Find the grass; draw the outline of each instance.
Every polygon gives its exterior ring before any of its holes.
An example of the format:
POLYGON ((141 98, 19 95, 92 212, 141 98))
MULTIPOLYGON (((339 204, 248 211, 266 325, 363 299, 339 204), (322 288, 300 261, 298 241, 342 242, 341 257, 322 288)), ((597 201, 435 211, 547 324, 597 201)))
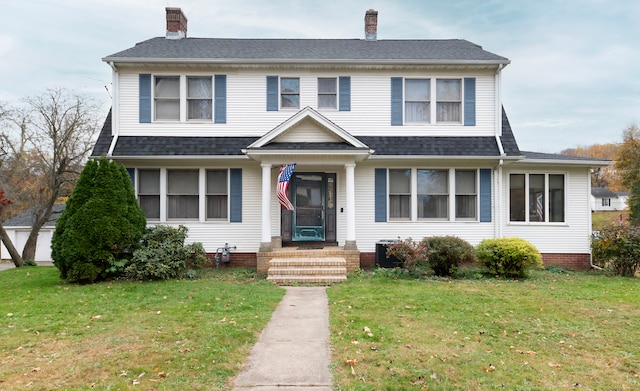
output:
POLYGON ((334 381, 338 390, 454 389, 477 390, 506 389, 512 390, 605 389, 629 390, 640 389, 640 347, 638 340, 640 325, 640 279, 617 278, 591 273, 554 273, 534 271, 529 280, 517 281, 486 279, 408 281, 360 274, 349 278, 348 282, 331 287, 328 291, 331 316, 330 320, 334 381))
POLYGON ((624 221, 628 221, 629 211, 600 211, 598 212, 592 212, 592 226, 593 230, 598 230, 602 228, 607 225, 614 224, 618 224, 620 220, 624 221))
POLYGON ((3 296, 0 306, 0 390, 87 390, 91 389, 112 390, 204 390, 229 389, 231 380, 238 373, 250 350, 284 294, 283 290, 245 270, 210 271, 204 279, 145 283, 115 282, 81 286, 62 283, 54 267, 25 267, 0 272, 0 290, 3 296))

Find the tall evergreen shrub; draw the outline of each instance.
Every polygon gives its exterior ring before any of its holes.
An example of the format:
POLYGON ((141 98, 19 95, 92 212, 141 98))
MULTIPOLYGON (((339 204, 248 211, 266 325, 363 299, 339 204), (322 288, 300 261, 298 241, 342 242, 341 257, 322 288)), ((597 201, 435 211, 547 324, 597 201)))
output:
POLYGON ((103 157, 96 161, 89 161, 84 169, 73 193, 68 202, 67 207, 57 222, 55 235, 52 239, 52 257, 62 276, 69 281, 87 283, 103 280, 114 275, 124 263, 138 247, 146 225, 146 217, 137 202, 130 178, 124 167, 103 157))

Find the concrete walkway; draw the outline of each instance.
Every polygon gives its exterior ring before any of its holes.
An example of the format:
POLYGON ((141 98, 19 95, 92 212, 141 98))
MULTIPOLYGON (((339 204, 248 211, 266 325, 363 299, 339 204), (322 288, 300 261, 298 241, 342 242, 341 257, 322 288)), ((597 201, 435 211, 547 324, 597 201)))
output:
POLYGON ((332 379, 329 367, 330 362, 328 301, 325 287, 286 287, 286 293, 252 351, 247 364, 236 380, 234 391, 331 391, 332 379))

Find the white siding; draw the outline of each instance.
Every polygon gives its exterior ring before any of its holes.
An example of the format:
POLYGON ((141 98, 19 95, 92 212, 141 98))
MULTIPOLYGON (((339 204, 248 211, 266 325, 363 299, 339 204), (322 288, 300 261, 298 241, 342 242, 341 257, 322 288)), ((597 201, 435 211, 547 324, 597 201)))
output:
POLYGON ((122 136, 143 135, 172 136, 262 136, 296 113, 299 109, 282 109, 278 111, 266 111, 266 75, 276 75, 282 77, 300 77, 301 108, 308 106, 317 109, 317 77, 351 76, 351 111, 319 110, 320 113, 354 136, 375 135, 432 136, 436 135, 461 136, 472 136, 493 135, 495 131, 495 90, 493 73, 484 74, 432 72, 418 72, 414 71, 386 73, 370 71, 333 72, 321 71, 311 73, 303 71, 233 71, 213 70, 209 72, 195 72, 184 69, 160 73, 167 75, 204 75, 227 74, 227 124, 185 122, 155 122, 148 124, 139 124, 138 73, 149 73, 142 71, 119 71, 118 108, 117 129, 122 136), (450 125, 418 125, 390 126, 390 77, 427 77, 450 78, 476 77, 476 126, 450 125))
MULTIPOLYGON (((51 240, 53 229, 51 228, 42 228, 39 233, 34 261, 51 261, 51 240)), ((6 227, 7 233, 18 253, 22 254, 27 239, 30 233, 30 228, 16 228, 6 227)), ((4 245, 0 241, 0 259, 9 259, 11 258, 8 251, 4 245)))

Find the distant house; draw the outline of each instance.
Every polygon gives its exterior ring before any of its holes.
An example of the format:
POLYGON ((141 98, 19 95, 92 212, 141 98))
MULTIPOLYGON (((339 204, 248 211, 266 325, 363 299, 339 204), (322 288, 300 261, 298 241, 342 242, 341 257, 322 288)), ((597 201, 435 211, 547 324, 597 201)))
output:
POLYGON ((627 206, 628 196, 628 192, 614 192, 606 188, 598 187, 591 188, 591 211, 617 211, 626 210, 627 206))
MULTIPOLYGON (((22 253, 25 244, 31 231, 31 227, 35 221, 34 209, 32 208, 3 223, 5 229, 19 253, 22 253)), ((65 204, 56 204, 53 208, 53 213, 48 222, 44 225, 40 231, 38 239, 36 252, 35 261, 51 261, 51 240, 55 227, 56 221, 65 208, 65 204)), ((0 259, 10 259, 8 251, 4 245, 0 243, 0 259)))

